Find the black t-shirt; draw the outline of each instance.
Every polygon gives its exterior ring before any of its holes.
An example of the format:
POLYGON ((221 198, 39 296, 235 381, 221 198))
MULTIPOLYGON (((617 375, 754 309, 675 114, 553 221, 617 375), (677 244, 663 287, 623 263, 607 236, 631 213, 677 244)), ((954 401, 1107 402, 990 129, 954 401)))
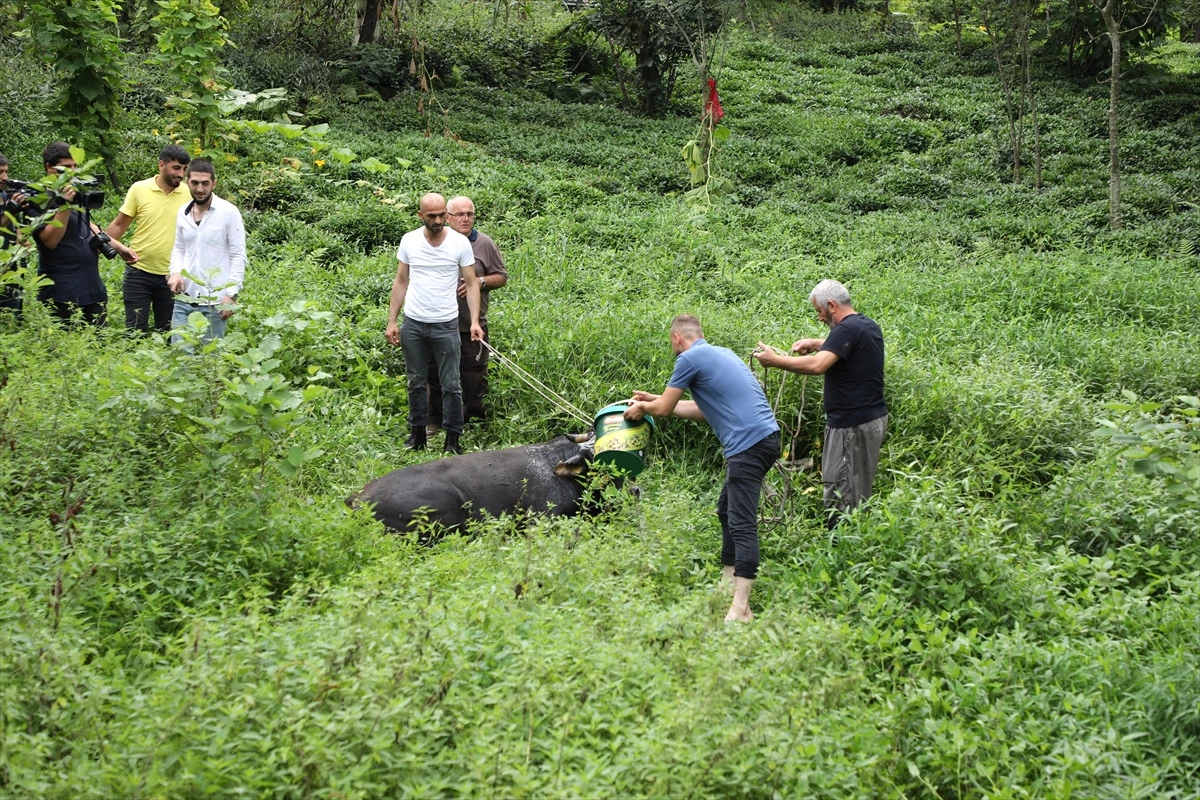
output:
POLYGON ((861 314, 856 313, 846 317, 831 330, 821 349, 838 355, 838 360, 825 374, 824 401, 828 426, 832 428, 855 427, 888 414, 884 398, 884 342, 880 328, 873 320, 861 314))
POLYGON ((85 221, 83 214, 73 210, 58 246, 52 249, 45 247, 37 236, 47 225, 41 225, 35 230, 35 237, 39 258, 39 272, 54 281, 53 285, 42 288, 39 292, 39 301, 51 300, 58 303, 71 303, 81 306, 107 301, 107 293, 98 269, 98 254, 90 248, 89 243, 92 233, 85 221))

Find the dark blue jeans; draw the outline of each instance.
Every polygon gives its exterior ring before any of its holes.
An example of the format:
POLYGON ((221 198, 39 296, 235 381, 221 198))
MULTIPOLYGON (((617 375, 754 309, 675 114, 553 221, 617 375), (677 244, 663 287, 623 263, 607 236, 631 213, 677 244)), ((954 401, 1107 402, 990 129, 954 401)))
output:
POLYGON ((457 318, 446 322, 434 323, 420 322, 405 316, 400 329, 400 341, 405 363, 409 406, 409 426, 424 428, 428 422, 427 365, 431 358, 436 362, 442 391, 443 428, 449 432, 461 434, 464 426, 463 405, 459 366, 460 356, 460 341, 457 318))
POLYGON ((174 307, 174 296, 167 285, 167 276, 152 274, 127 264, 123 282, 123 294, 126 328, 146 332, 150 331, 149 320, 152 309, 154 320, 154 331, 165 332, 171 330, 174 307))
POLYGON ((733 566, 735 577, 756 579, 759 562, 759 547, 757 525, 757 514, 764 477, 780 456, 780 433, 776 431, 741 453, 727 459, 727 475, 718 502, 718 514, 722 529, 722 566, 733 566))

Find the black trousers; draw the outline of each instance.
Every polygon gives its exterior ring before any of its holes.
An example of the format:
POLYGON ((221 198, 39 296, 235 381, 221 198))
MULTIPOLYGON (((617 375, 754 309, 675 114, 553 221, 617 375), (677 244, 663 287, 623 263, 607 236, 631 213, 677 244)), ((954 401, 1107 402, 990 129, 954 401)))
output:
MULTIPOLYGON (((475 418, 482 419, 486 416, 483 401, 488 389, 488 378, 487 369, 489 353, 479 342, 472 341, 469 333, 460 333, 460 378, 464 416, 465 421, 475 418)), ((430 422, 441 425, 442 419, 441 387, 436 363, 430 359, 428 371, 428 398, 430 422)), ((484 328, 484 342, 488 341, 488 330, 484 328)))
POLYGON ((148 273, 131 265, 127 265, 124 276, 123 289, 126 328, 149 333, 149 318, 152 310, 154 319, 154 330, 158 332, 166 332, 171 329, 174 301, 174 297, 167 285, 167 276, 148 273))
POLYGON ((80 306, 73 303, 63 303, 51 301, 47 304, 52 314, 69 325, 74 323, 74 316, 76 312, 81 312, 85 323, 98 327, 104 327, 107 323, 107 302, 98 302, 80 306))
POLYGON ((734 576, 751 579, 756 578, 759 562, 759 550, 757 516, 763 481, 768 471, 780 456, 780 435, 777 430, 741 453, 727 459, 726 478, 718 502, 718 514, 722 529, 722 566, 734 566, 734 576))

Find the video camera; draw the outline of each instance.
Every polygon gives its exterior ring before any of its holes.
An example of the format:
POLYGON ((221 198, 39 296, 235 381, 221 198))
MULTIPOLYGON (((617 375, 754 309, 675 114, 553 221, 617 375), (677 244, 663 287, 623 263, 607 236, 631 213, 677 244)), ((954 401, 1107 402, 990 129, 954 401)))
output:
MULTIPOLYGON (((96 188, 103 184, 103 176, 94 176, 86 179, 78 178, 71 178, 70 185, 77 191, 71 203, 87 211, 92 211, 101 208, 105 200, 105 193, 102 189, 96 188)), ((47 193, 50 197, 52 208, 63 204, 67 201, 57 192, 48 189, 47 193)))
MULTIPOLYGON (((72 178, 69 184, 76 189, 76 193, 72 203, 86 211, 92 211, 101 208, 105 200, 105 191, 96 187, 103 185, 103 176, 94 176, 86 179, 72 178)), ((48 198, 47 208, 57 208, 67 203, 66 199, 57 191, 42 186, 40 182, 27 182, 13 179, 9 179, 3 190, 10 196, 19 193, 33 199, 48 198)))

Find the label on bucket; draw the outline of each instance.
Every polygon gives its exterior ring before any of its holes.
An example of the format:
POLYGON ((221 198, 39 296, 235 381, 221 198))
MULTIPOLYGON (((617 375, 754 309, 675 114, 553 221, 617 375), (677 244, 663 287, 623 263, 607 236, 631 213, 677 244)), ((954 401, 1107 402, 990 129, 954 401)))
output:
POLYGON ((594 452, 598 454, 609 450, 634 451, 645 450, 649 446, 650 432, 649 426, 644 424, 632 428, 624 426, 624 420, 618 416, 613 423, 603 421, 603 432, 598 434, 595 444, 594 452))

